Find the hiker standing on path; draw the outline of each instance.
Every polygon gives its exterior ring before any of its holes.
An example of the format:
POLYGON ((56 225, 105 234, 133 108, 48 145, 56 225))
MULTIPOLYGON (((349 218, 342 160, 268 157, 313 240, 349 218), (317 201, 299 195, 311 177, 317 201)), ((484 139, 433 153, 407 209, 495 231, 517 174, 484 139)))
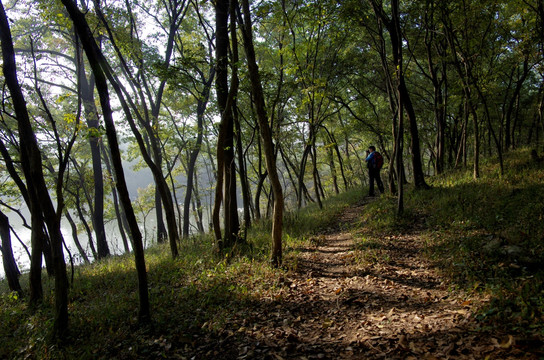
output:
POLYGON ((375 146, 369 146, 367 152, 367 156, 365 160, 369 171, 369 179, 370 183, 369 188, 369 196, 375 196, 374 187, 374 181, 376 181, 379 190, 383 195, 384 191, 384 186, 381 179, 380 174, 381 169, 383 165, 383 158, 381 154, 377 152, 375 146))

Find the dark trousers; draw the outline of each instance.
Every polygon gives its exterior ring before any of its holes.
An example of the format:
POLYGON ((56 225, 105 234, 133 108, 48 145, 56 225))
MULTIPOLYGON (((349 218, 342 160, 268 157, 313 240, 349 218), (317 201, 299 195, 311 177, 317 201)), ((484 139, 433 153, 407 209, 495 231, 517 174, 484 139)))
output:
POLYGON ((369 169, 369 179, 370 183, 369 188, 369 193, 370 197, 375 195, 374 188, 374 181, 376 181, 379 190, 383 195, 384 191, 384 186, 380 176, 380 169, 370 168, 369 169))

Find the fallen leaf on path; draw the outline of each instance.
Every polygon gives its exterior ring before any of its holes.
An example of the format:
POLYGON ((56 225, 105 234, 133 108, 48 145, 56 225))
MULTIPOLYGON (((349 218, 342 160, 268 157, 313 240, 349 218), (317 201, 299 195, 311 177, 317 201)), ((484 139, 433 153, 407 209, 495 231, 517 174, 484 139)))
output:
POLYGON ((494 346, 497 347, 504 349, 508 349, 512 347, 515 343, 515 339, 512 335, 508 335, 508 338, 499 343, 498 339, 492 338, 492 340, 491 340, 494 346))
POLYGON ((408 349, 409 347, 409 345, 405 334, 399 336, 398 343, 399 346, 404 349, 408 349))

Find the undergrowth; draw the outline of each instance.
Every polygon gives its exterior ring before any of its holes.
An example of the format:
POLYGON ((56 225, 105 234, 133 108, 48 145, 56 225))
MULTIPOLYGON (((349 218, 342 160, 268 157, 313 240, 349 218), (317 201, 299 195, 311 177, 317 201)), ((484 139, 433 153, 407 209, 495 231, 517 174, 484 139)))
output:
MULTIPOLYGON (((70 334, 67 343, 61 345, 47 342, 53 319, 53 280, 44 277, 44 302, 31 310, 25 300, 7 291, 5 280, 0 283, 0 358, 79 359, 95 359, 168 358, 171 348, 196 347, 201 337, 213 338, 233 319, 245 319, 248 307, 257 305, 265 308, 274 301, 279 289, 285 285, 281 280, 285 272, 296 267, 297 253, 310 245, 316 235, 333 226, 342 209, 364 198, 360 190, 345 193, 325 201, 321 210, 314 204, 284 215, 284 268, 274 269, 269 263, 271 221, 264 218, 248 229, 247 244, 218 253, 210 236, 195 237, 180 243, 180 257, 172 259, 167 246, 155 246, 146 251, 153 326, 141 329, 137 324, 137 282, 132 255, 114 257, 85 266, 76 267, 69 294, 70 334)), ((489 298, 477 316, 483 326, 502 326, 517 330, 543 334, 544 330, 544 187, 544 166, 531 161, 528 150, 521 150, 505 155, 505 174, 501 175, 497 164, 493 161, 482 162, 481 177, 473 180, 470 171, 452 171, 446 174, 427 179, 432 188, 425 191, 406 190, 404 215, 396 216, 396 199, 388 194, 365 205, 353 230, 360 237, 358 249, 372 255, 375 262, 386 261, 380 252, 380 238, 414 234, 423 242, 427 256, 435 261, 454 289, 461 289, 468 293, 478 291, 489 298)))
MULTIPOLYGON (((247 308, 255 304, 263 306, 274 300, 279 288, 286 285, 281 283, 282 274, 292 266, 298 250, 308 242, 308 238, 331 224, 346 206, 361 198, 361 192, 352 191, 325 201, 323 210, 311 205, 299 211, 286 214, 284 226, 284 242, 285 268, 275 270, 269 263, 271 222, 263 219, 249 229, 247 243, 218 253, 210 236, 194 237, 181 243, 178 258, 172 259, 167 245, 157 245, 146 250, 146 258, 153 325, 145 329, 138 326, 138 287, 133 256, 129 254, 110 258, 91 264, 76 267, 69 294, 69 310, 70 316, 69 337, 65 344, 56 344, 48 341, 54 315, 54 303, 53 280, 44 276, 44 302, 32 310, 25 301, 7 290, 6 281, 0 281, 0 359, 97 359, 168 358, 171 349, 196 348, 201 337, 215 337, 231 319, 244 319, 247 308)), ((22 284, 28 289, 26 276, 22 276, 22 284)))
POLYGON ((379 247, 379 239, 388 234, 401 234, 416 233, 425 243, 425 250, 429 258, 433 259, 454 287, 470 292, 477 291, 487 295, 490 300, 482 308, 477 316, 483 326, 501 326, 520 331, 544 333, 544 205, 544 164, 532 161, 528 150, 518 150, 505 155, 503 176, 496 161, 489 159, 482 163, 480 178, 474 180, 471 170, 451 171, 445 174, 427 179, 432 188, 428 190, 407 190, 405 200, 405 210, 402 216, 396 215, 396 197, 384 196, 366 207, 358 227, 362 233, 359 248, 379 247))

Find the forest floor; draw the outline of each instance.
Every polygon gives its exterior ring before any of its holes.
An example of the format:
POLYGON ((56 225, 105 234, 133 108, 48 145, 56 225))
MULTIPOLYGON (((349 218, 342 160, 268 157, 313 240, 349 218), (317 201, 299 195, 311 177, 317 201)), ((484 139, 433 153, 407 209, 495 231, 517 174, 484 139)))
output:
POLYGON ((418 234, 417 223, 410 232, 395 236, 387 236, 365 249, 356 246, 354 226, 363 208, 372 199, 366 198, 357 204, 346 209, 335 223, 311 239, 311 247, 299 249, 295 267, 280 278, 279 288, 266 299, 249 305, 241 316, 232 317, 219 333, 202 338, 185 348, 184 355, 191 354, 194 358, 271 359, 516 359, 540 359, 544 357, 541 340, 494 328, 483 328, 473 316, 479 305, 487 301, 483 295, 467 294, 459 290, 452 291, 434 264, 423 256, 424 245, 418 234))
MULTIPOLYGON (((386 194, 378 198, 363 197, 364 188, 353 189, 324 200, 322 209, 313 204, 284 215, 284 266, 278 270, 269 264, 271 221, 263 219, 248 229, 247 242, 219 252, 211 235, 201 235, 180 243, 180 256, 172 258, 168 244, 154 245, 146 250, 149 296, 151 301, 152 323, 142 326, 137 322, 138 286, 132 253, 72 268, 69 302, 70 320, 68 338, 60 343, 49 341, 54 315, 54 279, 43 274, 44 302, 35 308, 9 290, 6 281, 0 281, 0 359, 206 359, 544 359, 544 163, 531 160, 528 149, 505 156, 506 172, 502 175, 496 162, 490 161, 482 167, 482 177, 474 180, 471 171, 455 171, 430 179, 432 188, 423 192, 413 189, 405 194, 403 215, 397 215, 395 196, 386 194)), ((22 275, 23 288, 28 289, 28 276, 22 275)))

